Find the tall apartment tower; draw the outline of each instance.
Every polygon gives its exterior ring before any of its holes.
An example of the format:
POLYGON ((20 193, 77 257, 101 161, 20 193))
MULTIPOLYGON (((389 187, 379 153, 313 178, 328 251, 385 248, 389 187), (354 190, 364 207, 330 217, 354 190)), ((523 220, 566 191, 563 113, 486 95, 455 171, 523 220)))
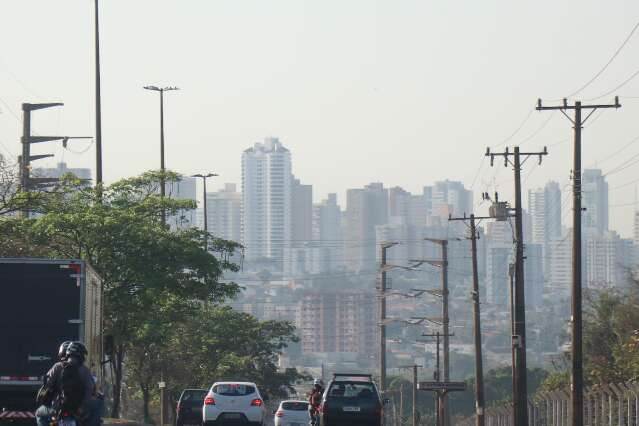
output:
POLYGON ((529 190, 528 197, 528 211, 531 217, 531 223, 532 243, 541 245, 544 259, 543 265, 544 271, 548 271, 550 267, 548 254, 550 250, 550 242, 555 241, 562 236, 562 226, 561 222, 562 212, 561 192, 558 182, 550 181, 542 188, 538 188, 533 190, 529 190))
POLYGON ((209 232, 217 237, 228 240, 239 242, 241 239, 242 193, 237 192, 237 185, 233 183, 226 183, 223 189, 215 192, 210 192, 206 194, 207 200, 207 224, 209 232))
POLYGON ((348 189, 347 194, 347 205, 345 214, 344 233, 344 256, 349 269, 359 271, 374 268, 376 261, 376 253, 378 249, 375 244, 376 238, 375 226, 388 223, 388 190, 384 188, 382 183, 372 183, 361 189, 348 189))
POLYGON ((242 216, 242 241, 245 247, 245 256, 247 260, 269 259, 281 263, 283 256, 283 249, 288 246, 291 239, 292 225, 291 207, 293 178, 291 168, 291 156, 289 150, 284 147, 277 138, 266 138, 263 143, 257 143, 252 147, 244 151, 242 158, 242 195, 243 199, 242 216))
POLYGON ((424 188, 424 194, 430 195, 431 199, 427 204, 430 204, 431 215, 439 216, 447 219, 449 215, 456 215, 471 214, 473 209, 473 198, 472 191, 466 190, 461 182, 445 180, 436 182, 430 189, 424 188))
MULTIPOLYGON (((196 187, 197 185, 196 178, 188 177, 183 177, 179 182, 174 182, 166 183, 165 192, 166 196, 169 197, 182 200, 191 200, 196 203, 197 195, 196 187)), ((183 229, 196 226, 197 224, 197 213, 195 209, 191 210, 185 211, 173 216, 167 217, 167 222, 172 229, 183 229)))
POLYGON ((75 176, 80 179, 91 180, 92 178, 91 173, 91 169, 87 168, 69 168, 66 162, 60 162, 53 168, 45 168, 39 167, 34 169, 32 173, 34 176, 38 177, 59 178, 64 175, 69 173, 75 176))
POLYGON ((601 232, 607 231, 609 227, 608 204, 608 185, 600 169, 585 169, 582 175, 582 205, 585 210, 583 217, 583 228, 594 228, 601 232))
POLYGON ((313 214, 312 189, 312 185, 305 185, 300 183, 299 179, 293 178, 291 190, 292 198, 291 211, 292 219, 291 217, 292 228, 291 235, 295 246, 299 243, 309 242, 312 238, 313 214))

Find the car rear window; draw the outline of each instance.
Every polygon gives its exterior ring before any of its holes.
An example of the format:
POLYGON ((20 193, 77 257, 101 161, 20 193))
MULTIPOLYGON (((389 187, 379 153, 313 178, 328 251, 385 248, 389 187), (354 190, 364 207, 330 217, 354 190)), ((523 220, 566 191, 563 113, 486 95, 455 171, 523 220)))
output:
POLYGON ((190 390, 184 392, 181 398, 181 401, 188 401, 203 402, 207 393, 209 393, 205 390, 190 390))
POLYGON ((282 410, 300 411, 304 411, 308 410, 308 403, 304 402, 283 402, 282 405, 282 410))
POLYGON ((337 382, 331 384, 327 395, 332 398, 350 398, 371 399, 376 398, 376 393, 374 385, 372 383, 362 382, 337 382))
POLYGON ((239 384, 220 384, 213 387, 213 392, 219 395, 224 396, 244 396, 252 394, 256 392, 255 387, 249 385, 239 384))

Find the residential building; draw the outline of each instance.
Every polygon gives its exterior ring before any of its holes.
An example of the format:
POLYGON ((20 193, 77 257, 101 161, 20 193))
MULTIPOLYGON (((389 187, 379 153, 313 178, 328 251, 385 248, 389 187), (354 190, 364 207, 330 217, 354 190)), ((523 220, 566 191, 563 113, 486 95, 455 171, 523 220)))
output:
POLYGON ((347 194, 347 205, 345 214, 344 233, 344 257, 349 269, 356 271, 369 270, 375 268, 376 258, 376 242, 375 226, 388 223, 388 190, 384 188, 382 183, 372 183, 361 189, 348 189, 347 194))
POLYGON ((549 242, 561 237, 562 229, 561 223, 562 211, 561 192, 558 182, 550 181, 542 188, 533 189, 528 191, 528 211, 531 216, 531 242, 542 246, 542 250, 544 257, 543 267, 544 271, 548 271, 550 266, 547 261, 548 257, 546 255, 549 249, 549 242))
POLYGON ((291 203, 291 218, 292 228, 291 233, 294 247, 300 243, 304 243, 312 240, 313 221, 313 201, 312 186, 301 184, 299 179, 293 178, 291 189, 292 200, 291 203))
POLYGON ((370 314, 376 309, 377 303, 374 292, 363 292, 341 291, 339 292, 315 292, 304 295, 300 300, 300 311, 299 329, 303 354, 311 354, 337 352, 357 353, 363 356, 371 356, 375 350, 377 331, 375 316, 370 314))
MULTIPOLYGON (((165 188, 165 196, 181 200, 191 200, 195 204, 197 199, 196 182, 196 178, 188 177, 183 177, 180 181, 174 182, 167 182, 165 188)), ((183 229, 197 226, 197 212, 195 208, 194 209, 183 211, 176 215, 167 217, 166 221, 172 229, 183 229)))
POLYGON ((452 215, 456 216, 465 214, 470 215, 473 211, 473 196, 472 191, 466 190, 461 182, 445 180, 436 182, 430 189, 424 189, 424 194, 430 194, 430 200, 426 200, 427 209, 430 210, 430 214, 446 218, 452 215))
POLYGON ((548 243, 546 252, 544 256, 549 268, 546 274, 545 293, 554 297, 558 295, 563 296, 567 296, 571 293, 572 283, 572 228, 560 237, 551 238, 548 243))
POLYGON ((242 193, 237 192, 237 185, 233 183, 226 183, 223 189, 215 192, 210 192, 206 194, 207 200, 207 221, 208 231, 217 237, 228 240, 239 242, 241 238, 242 193))
POLYGON ((583 228, 594 228, 601 232, 609 230, 609 213, 608 215, 609 198, 608 194, 609 190, 605 177, 599 169, 585 169, 582 174, 582 206, 585 210, 583 216, 583 228))
POLYGON ((623 287, 629 285, 629 273, 633 263, 633 259, 632 240, 627 239, 623 239, 614 231, 609 231, 599 232, 594 228, 588 228, 583 235, 583 250, 584 282, 588 287, 597 288, 612 286, 623 287))
POLYGON ((328 197, 321 202, 313 206, 313 240, 320 249, 318 256, 322 256, 321 252, 327 255, 327 259, 325 261, 315 257, 314 265, 324 264, 327 265, 329 271, 334 271, 340 269, 342 260, 343 251, 342 230, 341 225, 342 213, 337 201, 337 195, 331 192, 328 197))
POLYGON ((242 241, 245 247, 245 256, 247 261, 269 259, 276 264, 282 264, 283 249, 289 246, 292 232, 292 187, 291 156, 289 150, 284 147, 277 138, 266 138, 263 143, 257 143, 252 147, 244 151, 242 158, 242 241))
POLYGON ((542 301, 544 289, 543 260, 543 246, 540 244, 525 244, 524 272, 525 294, 526 309, 536 309, 542 306, 542 301))

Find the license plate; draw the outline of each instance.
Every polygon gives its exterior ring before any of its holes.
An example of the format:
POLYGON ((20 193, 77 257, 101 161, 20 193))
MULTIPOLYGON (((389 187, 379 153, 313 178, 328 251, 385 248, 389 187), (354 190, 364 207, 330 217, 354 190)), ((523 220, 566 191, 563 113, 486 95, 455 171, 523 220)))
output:
POLYGON ((290 425, 288 426, 302 426, 302 424, 300 423, 290 423, 290 425))
POLYGON ((239 413, 225 413, 224 416, 225 419, 240 419, 241 417, 239 413))
POLYGON ((346 412, 360 412, 360 407, 343 407, 343 411, 346 412))

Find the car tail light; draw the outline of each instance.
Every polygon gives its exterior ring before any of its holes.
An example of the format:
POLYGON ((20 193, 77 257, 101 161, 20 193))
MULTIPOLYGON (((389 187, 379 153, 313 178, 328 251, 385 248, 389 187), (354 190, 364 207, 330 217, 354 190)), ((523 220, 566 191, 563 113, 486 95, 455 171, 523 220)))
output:
POLYGON ((259 407, 263 405, 263 401, 261 399, 257 398, 251 401, 251 406, 257 406, 259 407))
POLYGON ((215 401, 213 397, 211 396, 207 396, 204 401, 204 405, 215 405, 215 401))
POLYGON ((284 416, 284 412, 280 410, 278 410, 275 415, 277 416, 275 417, 282 417, 284 416))

